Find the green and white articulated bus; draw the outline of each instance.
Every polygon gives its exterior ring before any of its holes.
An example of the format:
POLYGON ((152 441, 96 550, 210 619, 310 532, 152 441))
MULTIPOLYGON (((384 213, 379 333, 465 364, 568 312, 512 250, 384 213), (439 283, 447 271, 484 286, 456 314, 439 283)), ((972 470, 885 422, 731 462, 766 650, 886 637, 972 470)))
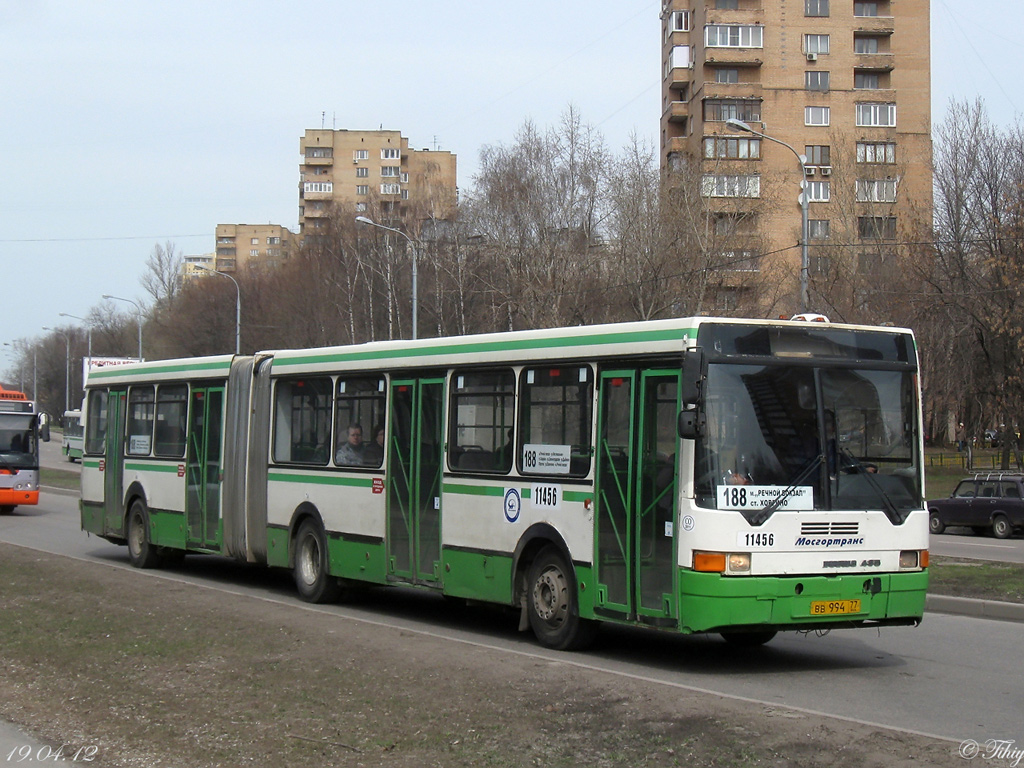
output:
POLYGON ((914 338, 908 330, 805 322, 693 318, 658 321, 149 362, 96 371, 90 375, 86 399, 81 528, 127 547, 132 564, 150 568, 186 553, 209 553, 292 570, 301 597, 326 602, 357 585, 414 585, 455 597, 511 605, 544 646, 561 649, 583 646, 601 621, 694 633, 718 633, 734 643, 763 644, 780 631, 920 623, 928 577, 928 517, 924 505, 918 361, 914 338))

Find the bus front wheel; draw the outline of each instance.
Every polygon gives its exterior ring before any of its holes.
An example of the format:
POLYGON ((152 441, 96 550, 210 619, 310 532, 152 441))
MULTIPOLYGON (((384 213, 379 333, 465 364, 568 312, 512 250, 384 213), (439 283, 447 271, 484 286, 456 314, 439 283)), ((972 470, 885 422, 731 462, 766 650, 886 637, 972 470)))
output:
POLYGON ((143 501, 136 499, 131 506, 127 523, 127 542, 130 562, 134 567, 146 569, 159 567, 160 563, 160 557, 158 549, 150 542, 148 512, 143 501))
POLYGON ((341 592, 338 580, 329 574, 328 553, 326 536, 321 526, 312 520, 305 520, 300 525, 295 539, 294 578, 300 597, 307 602, 316 603, 325 603, 337 600, 341 592))
POLYGON ((559 550, 549 546, 540 552, 531 565, 528 576, 526 601, 530 625, 539 642, 546 647, 558 650, 579 649, 590 643, 595 633, 595 623, 580 618, 574 573, 559 550))

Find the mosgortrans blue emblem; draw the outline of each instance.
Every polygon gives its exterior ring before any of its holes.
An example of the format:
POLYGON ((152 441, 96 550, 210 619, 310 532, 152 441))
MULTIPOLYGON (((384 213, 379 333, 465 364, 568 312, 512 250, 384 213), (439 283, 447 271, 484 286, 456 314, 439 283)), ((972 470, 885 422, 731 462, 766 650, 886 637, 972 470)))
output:
POLYGON ((522 502, 521 501, 521 495, 518 489, 512 488, 506 490, 504 497, 504 514, 508 522, 516 522, 520 515, 522 502))

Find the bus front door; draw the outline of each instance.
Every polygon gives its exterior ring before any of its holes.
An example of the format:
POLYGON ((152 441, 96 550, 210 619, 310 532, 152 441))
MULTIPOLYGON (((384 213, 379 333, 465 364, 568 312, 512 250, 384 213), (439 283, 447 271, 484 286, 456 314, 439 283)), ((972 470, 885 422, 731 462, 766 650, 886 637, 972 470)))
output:
POLYGON ((677 609, 673 598, 676 568, 675 523, 677 503, 678 463, 675 426, 678 409, 679 372, 621 370, 605 371, 601 374, 598 435, 596 537, 597 611, 602 615, 661 626, 674 626, 677 609))
POLYGON ((417 583, 436 584, 440 582, 441 485, 443 461, 443 401, 444 379, 392 380, 390 404, 387 482, 387 520, 388 576, 396 579, 417 583))
POLYGON ((127 390, 109 390, 107 397, 107 409, 106 432, 104 440, 103 476, 104 490, 104 528, 106 532, 122 535, 127 533, 125 529, 125 517, 123 480, 127 390))
POLYGON ((224 387, 193 387, 191 396, 186 473, 186 518, 188 546, 203 549, 219 549, 221 541, 220 508, 222 428, 224 387))

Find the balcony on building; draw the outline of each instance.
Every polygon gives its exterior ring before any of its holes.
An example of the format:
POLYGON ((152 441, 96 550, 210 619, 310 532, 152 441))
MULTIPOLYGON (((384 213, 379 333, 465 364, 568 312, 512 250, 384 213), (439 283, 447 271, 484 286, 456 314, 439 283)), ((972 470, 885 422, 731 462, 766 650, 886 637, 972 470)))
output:
POLYGON ((729 65, 735 67, 761 67, 763 64, 764 48, 743 48, 709 47, 705 49, 705 65, 729 65))
POLYGON ((879 17, 855 17, 854 22, 853 30, 856 35, 860 33, 879 36, 889 36, 895 33, 893 17, 879 17))
POLYGON ((309 166, 314 166, 333 165, 333 149, 329 147, 307 147, 303 159, 303 164, 309 166))
POLYGON ((674 123, 686 123, 690 116, 690 108, 688 102, 680 101, 671 101, 667 113, 667 121, 674 123))

